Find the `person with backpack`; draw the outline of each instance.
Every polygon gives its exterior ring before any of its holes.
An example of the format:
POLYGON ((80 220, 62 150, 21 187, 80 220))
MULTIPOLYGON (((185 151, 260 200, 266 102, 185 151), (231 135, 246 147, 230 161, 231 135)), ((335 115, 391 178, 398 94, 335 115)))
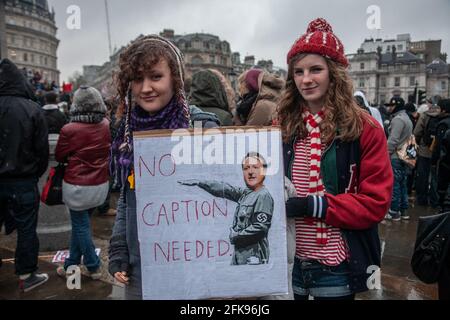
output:
POLYGON ((436 167, 432 167, 431 161, 432 153, 430 149, 433 142, 433 138, 436 134, 437 126, 440 120, 439 116, 440 112, 439 108, 434 107, 429 110, 421 114, 414 130, 414 135, 419 146, 418 150, 418 154, 416 182, 416 204, 420 206, 426 206, 430 205, 433 207, 438 207, 438 200, 436 176, 436 167))
POLYGON ((407 213, 408 206, 407 181, 407 172, 408 168, 406 163, 405 163, 398 157, 397 152, 407 140, 411 137, 413 129, 413 125, 406 112, 404 100, 400 97, 393 97, 388 104, 386 104, 389 113, 393 115, 393 116, 389 129, 388 148, 394 175, 394 187, 391 206, 386 217, 387 220, 397 221, 410 219, 407 213))
POLYGON ((450 183, 450 99, 445 99, 438 102, 441 109, 441 113, 438 117, 440 120, 437 126, 436 132, 436 136, 432 144, 432 152, 431 163, 437 167, 437 189, 439 197, 439 206, 441 212, 445 212, 450 211, 450 201, 448 193, 448 187, 450 183))

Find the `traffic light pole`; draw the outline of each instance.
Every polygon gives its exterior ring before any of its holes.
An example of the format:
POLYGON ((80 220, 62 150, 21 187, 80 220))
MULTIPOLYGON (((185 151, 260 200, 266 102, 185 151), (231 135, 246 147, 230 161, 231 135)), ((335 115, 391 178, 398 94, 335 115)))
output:
POLYGON ((416 80, 415 87, 415 92, 414 90, 415 96, 415 103, 418 109, 419 106, 418 103, 419 102, 418 89, 418 83, 416 80))

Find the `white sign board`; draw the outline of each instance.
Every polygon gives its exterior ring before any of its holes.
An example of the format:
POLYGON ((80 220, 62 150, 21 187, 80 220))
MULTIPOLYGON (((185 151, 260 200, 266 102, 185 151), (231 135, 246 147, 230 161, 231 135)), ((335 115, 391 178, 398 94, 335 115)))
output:
POLYGON ((226 298, 237 297, 255 297, 288 293, 286 229, 281 133, 277 128, 233 129, 225 130, 211 129, 200 134, 196 130, 178 130, 174 132, 150 132, 134 134, 134 162, 136 187, 138 234, 141 254, 143 298, 153 300, 226 298))

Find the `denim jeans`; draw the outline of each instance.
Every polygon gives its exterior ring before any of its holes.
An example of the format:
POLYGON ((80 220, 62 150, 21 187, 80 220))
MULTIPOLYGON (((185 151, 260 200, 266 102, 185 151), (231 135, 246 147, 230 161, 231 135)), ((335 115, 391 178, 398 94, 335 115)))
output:
POLYGON ((302 300, 302 297, 307 297, 310 295, 316 298, 335 298, 351 296, 353 293, 350 288, 350 279, 351 273, 347 262, 344 262, 337 266, 332 267, 324 265, 315 260, 303 261, 296 257, 294 262, 293 277, 293 289, 296 299, 302 300))
POLYGON ((426 206, 431 205, 435 208, 438 204, 437 181, 436 167, 431 166, 431 159, 419 156, 417 163, 416 190, 417 200, 417 204, 426 206))
POLYGON ((95 248, 92 237, 90 222, 90 215, 93 210, 75 211, 70 209, 70 212, 72 224, 72 229, 70 249, 70 256, 65 260, 64 267, 66 269, 72 265, 77 265, 81 264, 81 258, 83 255, 83 263, 90 272, 95 272, 100 266, 100 260, 95 252, 95 248))
POLYGON ((10 214, 17 229, 17 244, 15 254, 15 271, 17 275, 23 275, 34 272, 38 269, 38 264, 39 242, 36 230, 38 218, 39 204, 39 192, 37 186, 37 181, 33 180, 22 180, 24 181, 6 182, 0 182, 0 214, 5 215, 10 214))
POLYGON ((391 159, 391 161, 394 177, 394 186, 393 190, 392 201, 390 209, 397 212, 404 211, 408 209, 408 204, 407 181, 407 169, 406 165, 401 160, 397 159, 391 159))

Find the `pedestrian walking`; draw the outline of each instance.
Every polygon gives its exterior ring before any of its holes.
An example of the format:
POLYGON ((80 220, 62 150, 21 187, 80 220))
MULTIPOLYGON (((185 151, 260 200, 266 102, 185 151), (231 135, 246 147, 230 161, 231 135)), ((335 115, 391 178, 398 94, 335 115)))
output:
POLYGON ((19 278, 19 287, 21 291, 27 292, 45 283, 49 279, 47 274, 37 272, 38 268, 39 241, 36 231, 38 218, 39 202, 38 180, 45 172, 48 166, 49 152, 48 131, 46 121, 40 106, 32 101, 31 85, 14 63, 7 59, 0 60, 0 199, 0 229, 5 223, 7 235, 17 229, 17 243, 15 255, 15 271, 19 278))
POLYGON ((109 180, 108 167, 111 142, 109 127, 109 121, 105 118, 107 110, 101 95, 95 88, 83 86, 75 92, 71 113, 70 123, 64 126, 61 131, 55 152, 55 158, 59 163, 68 163, 64 173, 63 190, 63 200, 70 212, 72 227, 70 246, 70 256, 65 260, 64 265, 57 268, 58 275, 65 276, 68 267, 81 264, 81 257, 91 279, 99 279, 101 275, 100 270, 101 262, 96 253, 91 230, 90 217, 94 209, 104 203, 109 190, 109 180))
POLYGON ((386 216, 386 219, 394 221, 399 221, 402 219, 408 220, 409 218, 407 211, 409 207, 408 200, 407 179, 408 167, 398 156, 396 151, 411 137, 413 130, 413 125, 406 112, 404 100, 400 97, 393 97, 388 104, 386 104, 388 111, 393 117, 391 121, 389 129, 388 148, 394 176, 394 188, 392 198, 392 202, 389 211, 386 216))
POLYGON ((435 208, 438 206, 437 180, 436 167, 432 165, 432 152, 430 148, 432 144, 433 138, 436 134, 437 126, 440 120, 440 109, 435 107, 434 107, 420 114, 420 115, 413 132, 418 146, 418 154, 416 174, 416 204, 420 206, 426 206, 430 205, 435 208))

